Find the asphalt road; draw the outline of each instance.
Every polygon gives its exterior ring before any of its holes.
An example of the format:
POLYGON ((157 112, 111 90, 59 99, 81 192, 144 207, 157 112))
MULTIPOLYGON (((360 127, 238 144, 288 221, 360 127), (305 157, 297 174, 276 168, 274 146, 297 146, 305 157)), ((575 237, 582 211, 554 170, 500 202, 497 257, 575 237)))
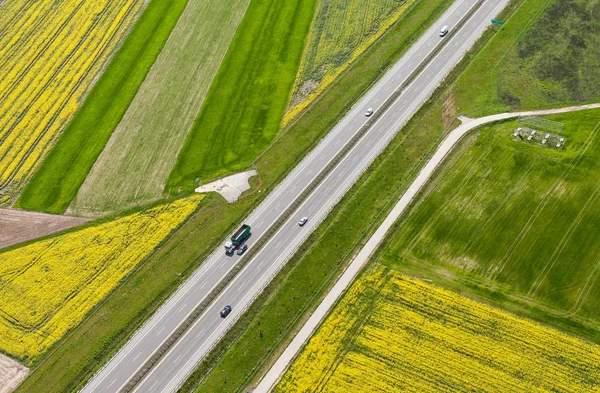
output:
MULTIPOLYGON (((365 112, 368 107, 377 110, 427 56, 442 39, 451 39, 444 48, 362 138, 262 249, 221 293, 213 303, 137 386, 136 392, 174 392, 201 360, 256 297, 309 235, 401 128, 412 116, 474 43, 508 0, 488 0, 452 38, 440 38, 438 32, 442 25, 454 26, 476 2, 476 0, 457 0, 450 8, 349 112, 334 128, 246 219, 245 223, 251 225, 253 234, 247 243, 250 247, 277 219, 311 181, 366 122, 365 112), (233 305, 233 312, 225 319, 220 318, 219 311, 226 304, 233 305), (299 227, 297 222, 304 215, 310 219, 304 227, 299 227)), ((238 256, 226 257, 221 246, 200 267, 160 308, 81 391, 86 392, 118 392, 164 341, 207 295, 236 263, 238 256)))
POLYGON ((465 134, 485 124, 523 116, 538 116, 576 111, 589 109, 600 108, 600 104, 589 104, 580 106, 536 111, 505 113, 474 119, 465 118, 463 124, 451 132, 444 140, 381 224, 350 264, 288 346, 269 370, 253 391, 253 393, 267 393, 274 388, 295 357, 302 349, 320 324, 333 308, 342 295, 353 282, 359 273, 383 241, 391 228, 409 206, 412 201, 427 183, 436 170, 444 161, 452 150, 465 134))

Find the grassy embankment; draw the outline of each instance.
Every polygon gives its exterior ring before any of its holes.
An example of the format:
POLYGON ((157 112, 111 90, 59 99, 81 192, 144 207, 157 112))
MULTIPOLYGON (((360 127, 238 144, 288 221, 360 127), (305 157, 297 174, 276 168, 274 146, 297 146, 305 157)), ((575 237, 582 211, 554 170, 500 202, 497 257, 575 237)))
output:
MULTIPOLYGON (((122 285, 86 320, 65 339, 33 372, 17 391, 22 392, 71 392, 93 374, 126 340, 135 330, 192 272, 263 196, 267 194, 322 136, 330 129, 352 104, 419 35, 426 27, 425 21, 435 19, 451 2, 440 3, 436 0, 422 0, 413 11, 366 55, 305 114, 297 124, 276 141, 256 163, 262 179, 261 194, 253 193, 234 204, 223 205, 221 197, 210 195, 202 201, 202 210, 188 222, 127 281, 122 285)), ((330 266, 325 264, 321 270, 315 269, 315 280, 329 273, 330 266)), ((246 373, 251 372, 254 364, 243 369, 246 373)), ((308 269, 319 268, 318 264, 310 265, 308 269)))
POLYGON ((541 0, 526 0, 512 19, 510 24, 503 27, 497 37, 473 63, 455 87, 456 111, 476 117, 488 114, 525 109, 549 108, 593 101, 600 99, 600 69, 595 65, 600 57, 600 5, 598 1, 577 0, 571 1, 541 0))
POLYGON ((167 184, 167 189, 176 192, 180 190, 191 190, 199 184, 223 174, 246 168, 266 149, 279 132, 282 119, 292 88, 314 11, 316 0, 294 0, 288 1, 254 0, 250 4, 209 91, 205 102, 180 152, 167 184))
POLYGON ((69 208, 76 213, 92 215, 120 210, 162 198, 166 181, 204 100, 248 6, 249 0, 222 1, 218 0, 192 0, 186 7, 143 83, 79 190, 69 208))
POLYGON ((476 139, 471 139, 472 146, 457 151, 433 180, 429 188, 387 241, 378 260, 409 274, 439 280, 459 291, 464 291, 485 298, 497 305, 522 314, 532 313, 534 318, 599 343, 600 321, 597 305, 600 297, 598 277, 600 250, 596 240, 600 219, 600 169, 597 164, 600 158, 600 109, 553 116, 549 119, 564 123, 567 143, 563 150, 531 144, 511 137, 516 121, 483 128, 476 139))
POLYGON ((349 68, 359 57, 415 4, 417 0, 394 1, 386 0, 326 0, 318 2, 313 22, 309 33, 290 101, 283 122, 285 126, 300 114, 305 109, 349 68))
MULTIPOLYGON (((486 32, 484 37, 448 80, 451 86, 441 88, 365 175, 359 184, 352 189, 316 233, 306 243, 304 248, 288 265, 247 314, 226 337, 215 353, 204 362, 188 384, 186 391, 237 391, 255 380, 290 336, 307 310, 314 305, 326 286, 353 253, 354 247, 360 243, 405 188, 419 166, 439 141, 439 137, 452 122, 456 113, 454 88, 468 86, 472 93, 478 93, 470 78, 484 79, 498 58, 496 48, 508 48, 528 21, 534 20, 544 1, 513 1, 499 18, 510 18, 501 30, 493 29, 486 32), (460 71, 464 73, 456 80, 460 71), (493 64, 486 69, 485 64, 493 64), (477 57, 472 55, 479 52, 477 57)), ((544 315, 534 315, 522 306, 519 311, 538 320, 545 321, 544 315)))
POLYGON ((66 210, 112 133, 124 114, 187 4, 187 0, 151 0, 105 71, 96 84, 71 122, 25 188, 16 203, 16 207, 52 213, 62 213, 66 210))

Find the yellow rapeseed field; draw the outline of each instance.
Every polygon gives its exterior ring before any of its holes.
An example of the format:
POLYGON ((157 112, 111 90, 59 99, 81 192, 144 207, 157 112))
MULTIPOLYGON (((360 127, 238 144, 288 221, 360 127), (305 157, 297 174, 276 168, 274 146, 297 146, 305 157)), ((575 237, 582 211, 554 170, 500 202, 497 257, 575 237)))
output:
POLYGON ((0 349, 28 363, 41 355, 70 329, 76 326, 95 305, 104 298, 146 257, 150 254, 171 231, 177 227, 197 208, 202 196, 192 196, 105 223, 49 238, 21 247, 0 254, 0 349))
POLYGON ((427 283, 406 277, 382 267, 373 267, 355 283, 288 371, 277 388, 277 392, 422 392, 587 392, 600 391, 600 346, 594 345, 490 307, 427 283))
POLYGON ((420 0, 320 0, 311 28, 301 62, 299 71, 296 79, 291 101, 284 119, 285 125, 303 110, 319 95, 414 4, 420 0))
POLYGON ((144 4, 144 0, 96 0, 92 1, 70 0, 7 0, 0 9, 0 205, 9 203, 24 186, 82 103, 83 97, 99 73, 120 40, 134 22, 144 4))

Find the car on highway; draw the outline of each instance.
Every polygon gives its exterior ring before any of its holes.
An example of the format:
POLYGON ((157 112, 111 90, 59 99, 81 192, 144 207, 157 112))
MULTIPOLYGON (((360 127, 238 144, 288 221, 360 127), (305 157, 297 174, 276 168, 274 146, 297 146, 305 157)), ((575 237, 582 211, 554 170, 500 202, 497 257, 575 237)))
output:
POLYGON ((365 111, 365 115, 366 117, 370 117, 374 112, 372 108, 368 108, 366 112, 365 111))
POLYGON ((226 305, 220 312, 220 316, 223 318, 227 317, 230 313, 232 311, 232 307, 230 305, 226 305))
POLYGON ((442 37, 446 36, 447 35, 449 31, 449 27, 448 26, 444 26, 440 31, 439 36, 442 37))
POLYGON ((308 218, 306 217, 302 217, 299 221, 299 226, 301 226, 301 227, 305 225, 308 220, 308 218))
POLYGON ((237 251, 238 256, 239 255, 243 255, 246 250, 248 249, 248 245, 247 244, 243 244, 237 251))

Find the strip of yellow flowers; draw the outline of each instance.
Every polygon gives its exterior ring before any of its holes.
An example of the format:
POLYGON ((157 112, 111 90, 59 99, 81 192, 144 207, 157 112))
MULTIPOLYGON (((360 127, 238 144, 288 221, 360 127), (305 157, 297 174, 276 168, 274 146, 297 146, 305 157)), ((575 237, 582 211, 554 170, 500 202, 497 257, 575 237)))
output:
POLYGON ((122 37, 134 22, 144 4, 144 0, 97 0, 91 1, 71 0, 53 1, 7 0, 1 7, 0 20, 0 204, 7 204, 24 186, 80 106, 84 95, 89 88, 122 37))
POLYGON ((0 350, 29 363, 42 354, 68 331, 80 323, 88 312, 103 299, 145 258, 176 228, 197 208, 202 196, 196 195, 95 226, 60 235, 15 249, 0 254, 0 350))
POLYGON ((429 284, 403 276, 378 265, 372 268, 355 283, 288 371, 277 388, 276 392, 390 392, 394 391, 411 392, 477 391, 482 392, 585 392, 600 391, 600 347, 569 336, 557 331, 528 321, 429 284))
POLYGON ((284 125, 286 125, 315 100, 321 94, 370 46, 419 0, 321 0, 319 4, 314 22, 311 27, 292 96, 292 101, 284 118, 284 125))

